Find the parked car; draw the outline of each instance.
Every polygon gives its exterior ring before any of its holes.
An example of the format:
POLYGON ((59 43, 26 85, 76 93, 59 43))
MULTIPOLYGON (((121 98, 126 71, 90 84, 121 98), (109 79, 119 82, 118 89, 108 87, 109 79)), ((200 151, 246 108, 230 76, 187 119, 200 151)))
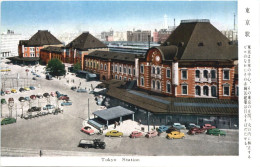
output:
POLYGON ((5 92, 5 94, 11 94, 11 92, 8 88, 5 92))
POLYGON ((51 95, 48 93, 44 93, 43 96, 47 98, 48 97, 51 95))
POLYGON ((25 98, 23 97, 19 97, 19 99, 17 99, 21 102, 24 102, 25 100, 25 98))
POLYGON ((25 92, 26 91, 30 91, 30 88, 28 87, 24 87, 25 92))
POLYGON ((193 135, 203 133, 207 130, 206 129, 194 127, 192 128, 187 132, 189 135, 193 135))
POLYGON ((29 101, 31 99, 28 97, 23 98, 26 100, 24 101, 29 101))
POLYGON ((12 118, 5 118, 1 121, 1 125, 11 124, 16 122, 16 119, 12 118))
POLYGON ((169 130, 166 130, 166 133, 171 133, 173 131, 179 131, 181 130, 176 128, 172 126, 167 129, 169 130))
POLYGON ((15 89, 11 89, 11 93, 17 93, 17 90, 15 89))
POLYGON ((19 91, 22 92, 26 90, 24 88, 20 88, 19 91))
POLYGON ((92 127, 86 126, 82 128, 81 131, 90 135, 96 134, 94 132, 94 129, 90 128, 92 127))
POLYGON ((50 74, 46 75, 46 79, 48 80, 52 80, 52 75, 48 75, 50 74))
POLYGON ((157 131, 151 131, 149 132, 144 136, 148 138, 155 137, 159 134, 158 133, 157 131))
POLYGON ((217 127, 210 125, 212 124, 205 124, 201 127, 207 130, 209 129, 213 129, 217 127))
POLYGON ((159 126, 158 131, 160 133, 166 132, 167 131, 169 127, 164 125, 160 125, 162 126, 159 126))
POLYGON ((3 98, 1 100, 1 104, 7 104, 6 100, 3 98))
POLYGON ((220 130, 216 128, 212 129, 208 129, 206 133, 206 134, 218 136, 226 136, 226 132, 222 130, 220 130))
POLYGON ((106 145, 105 142, 104 142, 99 139, 89 140, 85 139, 81 139, 79 142, 78 147, 87 148, 96 148, 96 149, 98 148, 105 149, 106 145))
POLYGON ((179 123, 174 123, 173 126, 174 127, 180 130, 181 129, 186 129, 185 125, 183 125, 179 123))
POLYGON ((64 100, 68 101, 69 99, 69 97, 67 96, 61 96, 57 99, 62 100, 64 100))
POLYGON ((62 106, 67 106, 72 105, 72 102, 70 101, 64 101, 66 102, 62 102, 61 105, 62 106))
POLYGON ((44 108, 43 106, 43 110, 51 109, 55 108, 55 106, 50 104, 47 104, 44 108))
POLYGON ((184 133, 183 133, 179 131, 174 131, 170 133, 168 133, 166 137, 169 139, 183 139, 185 137, 184 133))
POLYGON ((53 113, 55 115, 59 114, 57 113, 62 113, 63 111, 63 109, 62 108, 58 108, 54 110, 53 113))
POLYGON ((35 90, 35 87, 33 86, 28 87, 31 89, 29 90, 35 90))
POLYGON ((134 131, 130 134, 130 138, 136 138, 144 136, 143 135, 143 133, 142 132, 134 131))
POLYGON ((36 96, 35 95, 31 95, 30 98, 34 100, 35 98, 36 100, 36 96))
POLYGON ((56 95, 56 93, 52 92, 49 94, 53 97, 57 96, 56 95))
POLYGON ((193 123, 188 123, 187 122, 186 127, 188 130, 192 128, 200 128, 200 126, 193 123))
POLYGON ((104 135, 107 137, 112 137, 110 136, 115 137, 122 137, 123 135, 123 133, 116 130, 112 130, 108 132, 104 135))
POLYGON ((34 111, 41 111, 41 107, 37 107, 35 106, 30 108, 34 111))
POLYGON ((10 102, 14 102, 14 99, 13 98, 9 98, 8 100, 9 104, 10 102))
POLYGON ((41 98, 43 98, 43 95, 39 94, 37 94, 36 97, 40 99, 41 98))
POLYGON ((37 80, 37 78, 35 77, 31 78, 34 80, 37 80))
POLYGON ((1 91, 1 96, 4 96, 5 94, 5 93, 2 89, 1 91))
POLYGON ((40 77, 40 75, 36 74, 36 77, 40 77))
POLYGON ((80 93, 86 93, 88 91, 85 89, 77 89, 77 92, 80 93))
POLYGON ((73 91, 77 89, 76 86, 72 86, 71 89, 72 91, 73 89, 73 91))

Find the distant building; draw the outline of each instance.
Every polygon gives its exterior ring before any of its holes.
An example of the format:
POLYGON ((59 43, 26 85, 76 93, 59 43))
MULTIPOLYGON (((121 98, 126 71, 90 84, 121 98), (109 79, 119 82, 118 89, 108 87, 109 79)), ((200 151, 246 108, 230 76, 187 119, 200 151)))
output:
POLYGON ((169 37, 173 30, 165 29, 160 29, 158 32, 155 28, 155 31, 153 33, 153 42, 161 43, 165 42, 168 37, 169 37))
POLYGON ((115 33, 114 31, 113 37, 113 41, 127 41, 127 32, 122 32, 116 31, 115 33))
POLYGON ((237 31, 231 30, 224 30, 226 31, 221 31, 221 33, 227 37, 230 41, 238 41, 238 35, 237 31))
POLYGON ((18 56, 18 52, 17 47, 19 43, 19 41, 22 37, 22 35, 21 34, 13 33, 15 32, 11 30, 7 30, 7 33, 2 33, 1 36, 1 46, 0 44, 1 57, 11 57, 18 56))
POLYGON ((114 33, 114 32, 112 29, 108 32, 103 31, 105 32, 101 32, 101 40, 104 41, 114 41, 113 37, 114 33))
POLYGON ((136 30, 138 31, 127 31, 127 41, 136 42, 148 42, 150 40, 151 42, 151 39, 149 39, 151 36, 151 31, 147 30, 147 31, 136 30))

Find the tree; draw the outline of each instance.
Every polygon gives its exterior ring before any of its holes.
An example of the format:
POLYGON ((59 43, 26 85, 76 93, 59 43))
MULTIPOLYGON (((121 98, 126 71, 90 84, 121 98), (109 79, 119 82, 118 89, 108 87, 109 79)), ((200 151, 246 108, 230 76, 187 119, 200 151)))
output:
POLYGON ((74 71, 75 73, 79 71, 81 69, 81 65, 78 61, 75 65, 74 63, 73 69, 73 73, 74 71))
POLYGON ((62 63, 59 59, 53 58, 55 59, 51 59, 48 63, 47 68, 46 68, 52 76, 60 76, 65 75, 66 71, 65 69, 65 65, 63 64, 62 63))

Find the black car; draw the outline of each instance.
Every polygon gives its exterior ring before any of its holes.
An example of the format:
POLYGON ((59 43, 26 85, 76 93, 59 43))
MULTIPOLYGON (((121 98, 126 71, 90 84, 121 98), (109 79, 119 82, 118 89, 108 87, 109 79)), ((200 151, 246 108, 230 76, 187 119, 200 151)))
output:
POLYGON ((103 143, 100 139, 89 140, 85 139, 81 139, 78 145, 78 147, 87 148, 96 148, 96 149, 98 148, 105 149, 106 145, 104 141, 103 143))
POLYGON ((25 98, 23 97, 19 97, 19 99, 17 99, 21 102, 24 102, 25 100, 25 98))
POLYGON ((170 127, 166 130, 166 133, 171 133, 173 131, 180 131, 180 130, 172 126, 170 127))
POLYGON ((22 92, 26 90, 24 88, 20 88, 19 91, 22 92))
POLYGON ((75 91, 77 89, 76 86, 72 86, 74 87, 71 87, 71 90, 75 91))
MULTIPOLYGON (((41 107, 39 107, 33 106, 35 107, 31 107, 31 109, 31 110, 36 111, 41 111, 41 107)), ((29 108, 28 112, 30 110, 30 109, 29 108)))

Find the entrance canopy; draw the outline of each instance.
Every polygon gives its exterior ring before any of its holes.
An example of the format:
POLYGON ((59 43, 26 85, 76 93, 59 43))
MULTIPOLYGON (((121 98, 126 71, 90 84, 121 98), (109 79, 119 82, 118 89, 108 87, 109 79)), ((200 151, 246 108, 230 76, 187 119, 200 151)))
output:
POLYGON ((134 114, 134 112, 125 108, 124 108, 120 106, 116 106, 118 107, 108 108, 110 109, 100 110, 93 113, 93 114, 103 119, 108 121, 109 120, 110 120, 121 117, 128 115, 134 114))

